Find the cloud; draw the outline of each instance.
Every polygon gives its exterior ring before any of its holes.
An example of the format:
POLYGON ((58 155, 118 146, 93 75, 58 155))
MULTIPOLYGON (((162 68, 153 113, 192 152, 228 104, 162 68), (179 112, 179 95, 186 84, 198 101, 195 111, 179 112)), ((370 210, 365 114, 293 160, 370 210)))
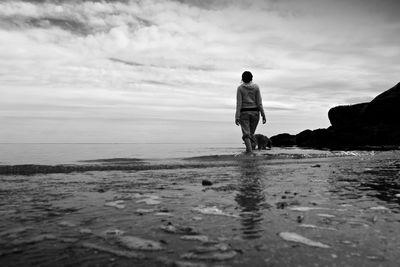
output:
MULTIPOLYGON (((332 105, 348 103, 351 98, 368 99, 398 83, 400 52, 400 21, 396 13, 398 2, 370 0, 330 1, 326 0, 214 1, 181 0, 105 1, 59 1, 1 1, 0 6, 0 85, 3 119, 12 124, 12 117, 29 122, 29 114, 36 118, 70 119, 81 139, 85 131, 92 132, 106 121, 115 120, 114 126, 121 131, 126 129, 121 121, 137 121, 154 120, 160 122, 169 121, 166 131, 192 127, 186 121, 210 122, 213 131, 221 131, 236 140, 236 136, 229 133, 233 128, 215 128, 215 122, 230 123, 234 114, 236 88, 242 71, 250 69, 261 88, 265 107, 271 119, 270 133, 297 132, 305 128, 320 128, 329 124, 326 113, 332 105), (74 126, 73 119, 86 122, 74 126), (181 121, 176 128, 173 121, 181 121)), ((156 126, 140 123, 141 132, 154 130, 156 126)), ((0 137, 7 142, 12 133, 0 137)), ((14 126, 9 131, 18 131, 21 126, 14 126)), ((109 136, 101 139, 113 139, 113 134, 108 132, 109 136)), ((203 139, 193 131, 193 138, 203 139)), ((37 139, 44 138, 37 130, 37 139)), ((156 134, 150 138, 165 138, 156 134)), ((78 135, 70 134, 71 141, 78 135)), ((126 134, 119 134, 121 139, 126 138, 126 134)), ((94 136, 88 133, 88 140, 94 136)), ((17 139, 23 141, 22 134, 17 139)))

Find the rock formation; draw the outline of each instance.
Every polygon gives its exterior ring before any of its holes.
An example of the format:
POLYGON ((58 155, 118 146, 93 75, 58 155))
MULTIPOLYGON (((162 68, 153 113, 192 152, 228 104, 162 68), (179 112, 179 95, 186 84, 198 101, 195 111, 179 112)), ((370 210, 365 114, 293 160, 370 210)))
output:
POLYGON ((271 137, 274 146, 289 146, 296 145, 300 147, 340 149, 397 148, 400 146, 400 82, 397 85, 374 98, 371 102, 351 105, 333 107, 328 113, 328 117, 331 123, 330 127, 326 129, 306 130, 301 132, 296 135, 285 134, 281 134, 271 137))

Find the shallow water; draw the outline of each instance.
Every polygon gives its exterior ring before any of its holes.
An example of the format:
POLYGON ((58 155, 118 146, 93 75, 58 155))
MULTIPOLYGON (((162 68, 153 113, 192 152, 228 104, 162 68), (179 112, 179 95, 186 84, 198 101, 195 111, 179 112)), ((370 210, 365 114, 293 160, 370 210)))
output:
MULTIPOLYGON (((164 144, 152 143, 148 144, 132 143, 111 143, 107 144, 85 143, 50 143, 44 144, 32 143, 10 144, 0 143, 0 165, 31 164, 53 165, 58 164, 75 164, 82 161, 98 159, 133 159, 137 158, 142 159, 178 159, 194 157, 208 157, 211 155, 230 156, 243 152, 244 145, 236 143, 232 144, 189 144, 185 143, 175 144, 164 144)), ((315 154, 322 156, 340 153, 353 153, 351 152, 339 152, 333 153, 328 151, 294 148, 275 148, 268 151, 268 154, 277 155, 284 154, 305 156, 315 154)))
POLYGON ((0 203, 0 266, 7 266, 105 266, 190 266, 195 263, 202 266, 397 266, 400 253, 400 181, 400 155, 398 151, 376 152, 323 152, 295 153, 291 150, 286 152, 262 151, 252 158, 238 154, 193 157, 184 159, 155 159, 142 162, 117 159, 80 163, 92 166, 118 166, 112 170, 81 171, 77 168, 67 173, 57 173, 22 175, 5 174, 1 176, 0 203), (131 236, 157 242, 163 249, 141 251, 124 243, 131 236), (328 248, 311 246, 297 241, 298 235, 328 248), (211 182, 212 186, 202 186, 204 180, 211 182), (196 238, 183 238, 194 234, 196 238), (283 236, 296 239, 286 240, 283 236))

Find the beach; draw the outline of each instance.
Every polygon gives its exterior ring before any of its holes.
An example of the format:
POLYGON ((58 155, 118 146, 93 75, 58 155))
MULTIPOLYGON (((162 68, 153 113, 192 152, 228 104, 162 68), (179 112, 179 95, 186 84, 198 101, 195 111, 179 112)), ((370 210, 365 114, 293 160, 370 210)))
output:
POLYGON ((400 194, 399 176, 400 163, 398 151, 331 151, 280 149, 257 151, 255 156, 245 156, 237 149, 224 148, 224 153, 176 158, 96 158, 65 164, 2 165, 0 200, 0 266, 357 266, 397 266, 400 248, 400 194), (21 174, 23 168, 30 170, 21 174))

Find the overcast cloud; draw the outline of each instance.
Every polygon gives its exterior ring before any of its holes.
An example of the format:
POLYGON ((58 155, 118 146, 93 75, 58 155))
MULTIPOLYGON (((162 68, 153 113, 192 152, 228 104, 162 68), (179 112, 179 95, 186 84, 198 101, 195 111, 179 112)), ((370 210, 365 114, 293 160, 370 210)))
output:
POLYGON ((339 104, 349 104, 371 100, 374 96, 398 83, 400 70, 400 2, 386 0, 331 0, 207 1, 194 0, 172 1, 145 0, 137 1, 0 1, 0 119, 2 126, 0 142, 240 142, 240 129, 234 125, 235 97, 241 74, 245 69, 254 73, 254 81, 260 85, 267 116, 267 126, 259 126, 259 132, 269 136, 282 132, 297 133, 307 128, 313 129, 330 126, 327 116, 328 109, 339 104))

